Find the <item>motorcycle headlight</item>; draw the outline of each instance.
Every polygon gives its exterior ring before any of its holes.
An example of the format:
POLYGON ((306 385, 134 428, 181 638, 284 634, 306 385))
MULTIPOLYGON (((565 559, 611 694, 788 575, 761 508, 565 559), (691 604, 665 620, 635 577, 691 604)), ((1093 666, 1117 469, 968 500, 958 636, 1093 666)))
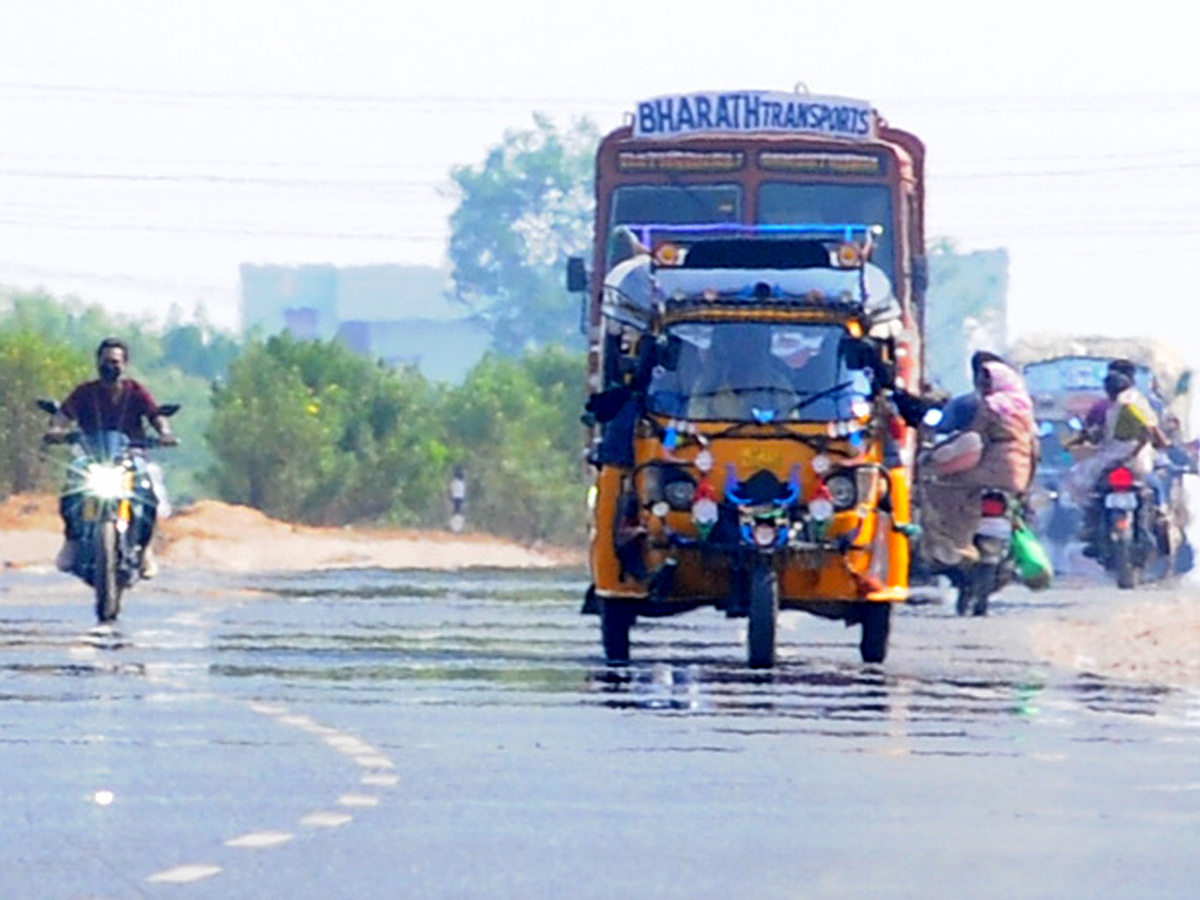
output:
POLYGON ((672 510, 685 511, 690 508, 696 492, 696 486, 692 481, 679 479, 666 483, 663 488, 663 495, 672 510))
POLYGON ((835 510, 843 511, 853 508, 857 500, 857 490, 855 482, 849 475, 837 474, 826 479, 825 484, 829 492, 835 510))
POLYGON ((86 491, 102 499, 118 499, 126 495, 125 484, 125 469, 121 466, 98 464, 93 464, 88 466, 85 473, 84 486, 86 491))

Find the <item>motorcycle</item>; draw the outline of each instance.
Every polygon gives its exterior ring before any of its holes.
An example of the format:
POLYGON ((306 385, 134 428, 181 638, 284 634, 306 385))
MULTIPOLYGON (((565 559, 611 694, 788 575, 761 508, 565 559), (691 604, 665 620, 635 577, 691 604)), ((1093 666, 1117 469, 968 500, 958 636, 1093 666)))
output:
POLYGON ((1163 528, 1153 489, 1148 486, 1126 464, 1117 464, 1104 472, 1097 488, 1093 514, 1097 522, 1090 553, 1114 576, 1119 588, 1132 589, 1146 572, 1162 559, 1170 555, 1170 547, 1163 528))
MULTIPOLYGON (((135 451, 165 446, 158 438, 150 437, 134 441, 120 431, 102 431, 90 434, 73 431, 59 437, 47 435, 46 442, 71 444, 77 452, 69 467, 61 507, 71 523, 71 532, 79 537, 71 572, 94 589, 96 618, 102 624, 115 620, 120 612, 122 594, 139 580, 144 548, 138 541, 143 529, 146 504, 157 503, 148 470, 135 451)), ((38 400, 38 407, 53 416, 59 412, 59 404, 49 400, 38 400)), ((161 415, 170 416, 179 410, 179 404, 165 404, 158 409, 161 415)))

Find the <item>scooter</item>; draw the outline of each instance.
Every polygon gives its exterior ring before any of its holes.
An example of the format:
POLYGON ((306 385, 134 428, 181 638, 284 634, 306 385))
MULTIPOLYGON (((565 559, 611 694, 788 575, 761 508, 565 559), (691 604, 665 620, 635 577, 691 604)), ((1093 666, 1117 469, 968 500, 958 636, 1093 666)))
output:
POLYGON ((990 596, 1012 581, 1014 569, 1012 550, 1012 538, 1017 514, 1020 504, 1018 498, 1003 491, 990 490, 984 492, 981 498, 981 516, 973 541, 979 556, 978 561, 958 567, 951 576, 958 588, 956 611, 959 616, 971 615, 982 616, 987 614, 990 596))

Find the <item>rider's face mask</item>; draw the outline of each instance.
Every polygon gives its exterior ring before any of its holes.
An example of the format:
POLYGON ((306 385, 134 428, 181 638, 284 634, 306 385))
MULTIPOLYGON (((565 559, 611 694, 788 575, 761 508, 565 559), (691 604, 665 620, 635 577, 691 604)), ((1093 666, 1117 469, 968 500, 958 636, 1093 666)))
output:
POLYGON ((122 369, 120 362, 112 359, 105 359, 100 362, 98 368, 100 378, 107 383, 113 383, 117 381, 121 375, 122 369))

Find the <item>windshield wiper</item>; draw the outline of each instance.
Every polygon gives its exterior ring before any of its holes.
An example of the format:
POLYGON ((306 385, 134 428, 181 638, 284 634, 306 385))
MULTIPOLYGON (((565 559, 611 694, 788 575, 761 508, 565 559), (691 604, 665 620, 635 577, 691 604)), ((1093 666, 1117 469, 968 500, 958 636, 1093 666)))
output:
POLYGON ((802 399, 792 408, 791 412, 798 412, 816 401, 840 392, 855 385, 853 381, 846 381, 826 389, 821 390, 807 396, 802 399))

